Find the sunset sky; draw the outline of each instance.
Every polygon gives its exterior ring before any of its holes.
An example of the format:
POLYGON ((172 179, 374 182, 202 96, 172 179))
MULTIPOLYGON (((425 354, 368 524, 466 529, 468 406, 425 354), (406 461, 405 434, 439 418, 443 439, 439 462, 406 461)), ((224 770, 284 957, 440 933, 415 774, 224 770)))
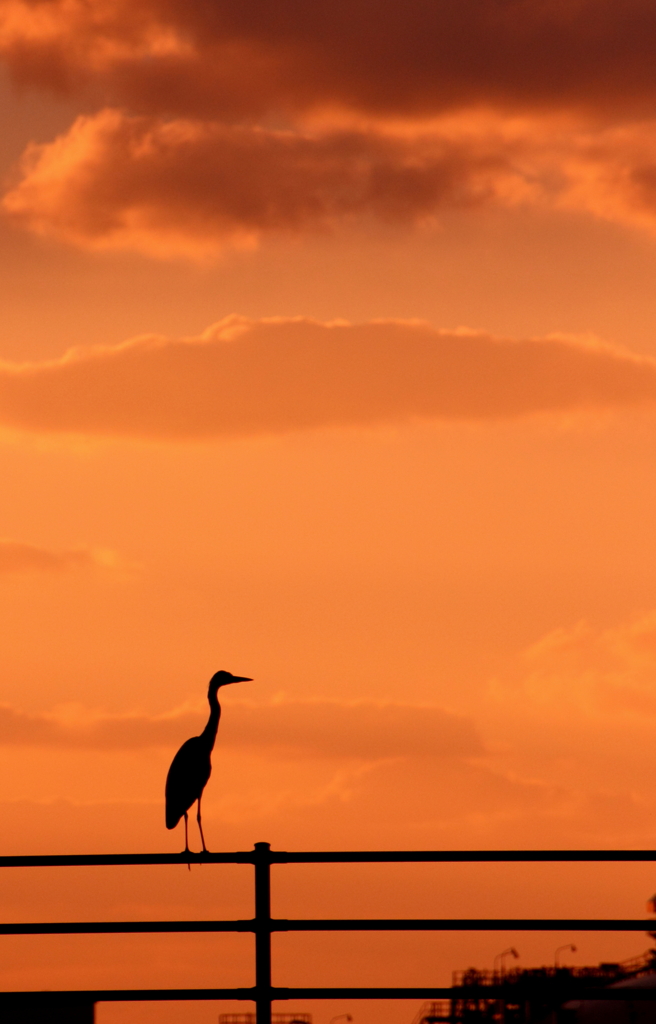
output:
MULTIPOLYGON (((178 851, 184 835, 164 829, 163 788, 168 765, 180 742, 204 727, 208 678, 219 668, 254 678, 227 691, 204 807, 205 833, 211 850, 249 849, 259 840, 281 849, 656 847, 656 70, 656 8, 651 0, 275 0, 0 0, 1 134, 0 274, 0 613, 3 621, 0 711, 0 853, 178 851)), ((656 885, 654 867, 277 868, 274 910, 281 916, 640 916, 656 885)), ((556 945, 576 942, 575 964, 623 959, 648 947, 644 935, 280 936, 276 941, 276 984, 447 984, 453 969, 490 966, 500 949, 516 944, 523 965, 551 963, 556 945)), ((251 984, 250 938, 2 939, 0 989, 251 984)), ((8 872, 0 877, 0 917, 13 920, 251 916, 249 871, 204 867, 196 870, 8 872)), ((100 1007, 99 1024, 216 1021, 217 1005, 100 1007)), ((359 1024, 410 1024, 417 1005, 308 1005, 318 1024, 348 1010, 359 1024)))

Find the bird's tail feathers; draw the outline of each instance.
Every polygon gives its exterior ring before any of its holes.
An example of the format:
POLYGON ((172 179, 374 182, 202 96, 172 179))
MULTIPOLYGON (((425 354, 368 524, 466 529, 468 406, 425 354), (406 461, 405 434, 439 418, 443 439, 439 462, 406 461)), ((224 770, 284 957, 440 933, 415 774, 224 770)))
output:
POLYGON ((178 824, 182 817, 182 813, 178 813, 174 812, 167 808, 166 813, 166 828, 170 830, 174 829, 178 824))

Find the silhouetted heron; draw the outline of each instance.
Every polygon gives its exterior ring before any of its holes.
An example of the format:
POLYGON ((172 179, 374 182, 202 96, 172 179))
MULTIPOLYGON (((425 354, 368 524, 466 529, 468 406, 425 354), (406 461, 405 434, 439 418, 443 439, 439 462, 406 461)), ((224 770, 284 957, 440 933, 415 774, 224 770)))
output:
POLYGON ((218 671, 210 680, 208 694, 210 713, 206 727, 200 735, 188 739, 179 749, 172 762, 167 776, 165 793, 166 799, 166 826, 169 830, 175 828, 183 815, 185 824, 185 852, 189 852, 188 839, 188 809, 198 800, 197 818, 202 844, 203 852, 207 852, 201 823, 201 796, 211 774, 211 753, 215 743, 221 712, 218 696, 218 689, 222 686, 243 681, 251 681, 249 677, 238 677, 226 671, 218 671))

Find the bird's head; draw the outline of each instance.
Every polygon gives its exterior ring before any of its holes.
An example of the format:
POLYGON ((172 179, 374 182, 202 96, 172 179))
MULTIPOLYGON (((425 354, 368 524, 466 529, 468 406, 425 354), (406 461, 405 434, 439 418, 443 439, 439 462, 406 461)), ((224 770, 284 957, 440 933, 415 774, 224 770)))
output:
POLYGON ((220 687, 234 683, 237 683, 243 681, 251 681, 250 677, 242 677, 234 675, 227 671, 222 670, 215 673, 211 679, 209 685, 209 691, 216 693, 220 687))

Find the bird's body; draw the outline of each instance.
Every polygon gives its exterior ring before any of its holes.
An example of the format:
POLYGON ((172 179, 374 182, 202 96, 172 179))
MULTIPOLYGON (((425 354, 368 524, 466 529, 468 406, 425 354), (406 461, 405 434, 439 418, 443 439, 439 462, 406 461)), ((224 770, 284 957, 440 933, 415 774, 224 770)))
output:
POLYGON ((188 811, 194 802, 198 801, 197 818, 204 852, 206 848, 202 828, 200 807, 202 794, 211 774, 211 754, 215 743, 221 712, 218 696, 218 690, 221 686, 242 681, 251 681, 246 677, 233 676, 226 671, 216 672, 210 681, 208 695, 210 714, 206 727, 200 735, 189 739, 180 747, 172 762, 167 776, 165 793, 166 801, 166 829, 174 829, 183 816, 185 821, 185 852, 188 852, 188 811))
POLYGON ((175 756, 169 770, 166 786, 166 826, 169 830, 175 828, 185 813, 202 794, 211 774, 211 751, 203 741, 201 736, 191 738, 184 743, 175 756))

